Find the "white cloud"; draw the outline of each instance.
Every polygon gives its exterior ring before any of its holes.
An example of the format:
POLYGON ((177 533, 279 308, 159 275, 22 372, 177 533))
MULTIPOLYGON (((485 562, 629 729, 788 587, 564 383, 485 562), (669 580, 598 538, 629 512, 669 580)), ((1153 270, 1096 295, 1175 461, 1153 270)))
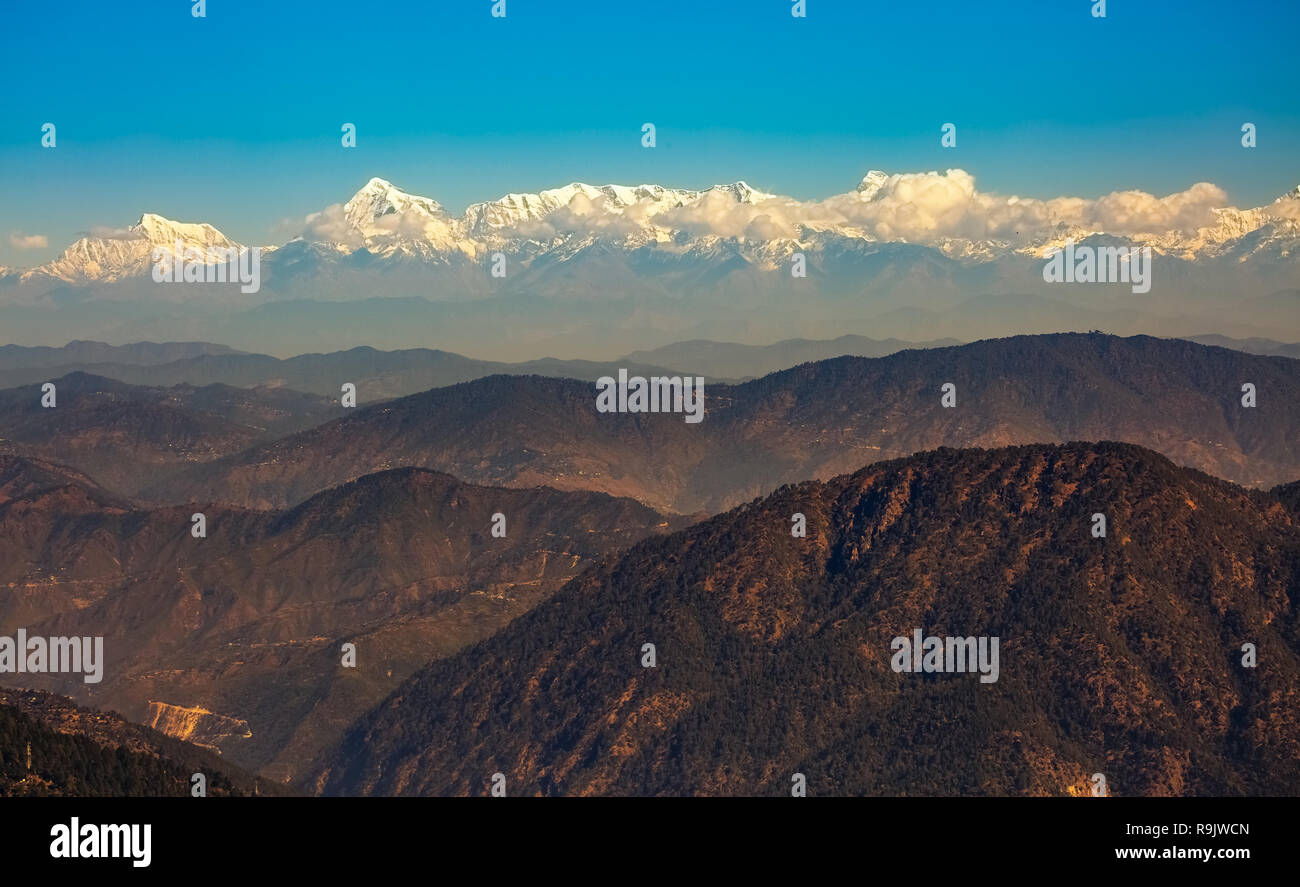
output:
POLYGON ((303 224, 302 236, 306 239, 314 241, 324 241, 338 243, 354 249, 364 245, 364 238, 359 230, 351 225, 346 218, 342 204, 333 204, 319 212, 308 215, 303 224))
POLYGON ((1278 218, 1294 221, 1300 221, 1300 193, 1284 196, 1264 208, 1265 212, 1278 218))
POLYGON ((88 230, 88 236, 101 239, 116 240, 135 240, 148 239, 143 232, 130 228, 125 228, 105 226, 94 226, 88 230))
MULTIPOLYGON (((738 202, 724 190, 710 190, 683 206, 666 209, 643 219, 632 214, 633 206, 621 212, 620 218, 639 223, 645 221, 698 235, 767 239, 798 236, 803 228, 849 227, 878 240, 933 244, 950 238, 997 239, 1027 242, 1063 226, 1105 231, 1118 235, 1190 233, 1216 222, 1212 210, 1225 205, 1226 195, 1219 187, 1203 182, 1162 198, 1140 191, 1117 191, 1096 199, 1061 197, 1045 200, 980 192, 972 175, 958 168, 945 171, 889 175, 871 197, 854 191, 814 202, 775 197, 751 203, 738 202)), ((598 229, 600 202, 579 214, 587 230, 598 229)), ((546 218, 555 220, 557 230, 568 230, 574 219, 556 212, 546 218)))
POLYGON ((766 239, 784 236, 795 236, 800 218, 804 215, 797 209, 802 205, 786 198, 776 197, 754 203, 742 203, 723 190, 710 190, 686 206, 669 209, 656 220, 670 227, 683 229, 694 234, 711 234, 724 237, 752 237, 766 239))
POLYGON ((25 235, 16 231, 9 234, 9 243, 12 248, 20 250, 37 249, 47 248, 48 244, 48 238, 44 235, 25 235))
POLYGON ((1097 199, 1061 197, 1046 200, 979 192, 971 175, 964 170, 954 169, 944 172, 913 173, 889 176, 872 199, 865 199, 857 192, 832 197, 820 204, 824 214, 862 227, 878 239, 931 243, 947 238, 1029 240, 1048 234, 1061 226, 1098 230, 1118 235, 1190 233, 1216 222, 1212 210, 1225 205, 1226 195, 1219 187, 1202 182, 1163 198, 1141 191, 1113 192, 1097 199))

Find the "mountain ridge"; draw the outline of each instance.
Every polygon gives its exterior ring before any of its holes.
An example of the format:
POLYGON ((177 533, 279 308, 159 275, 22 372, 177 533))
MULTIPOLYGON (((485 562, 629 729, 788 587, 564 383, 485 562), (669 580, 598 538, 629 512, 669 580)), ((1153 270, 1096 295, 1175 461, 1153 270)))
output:
POLYGON ((688 427, 679 414, 597 414, 594 387, 580 381, 526 376, 492 376, 366 407, 343 419, 186 470, 147 492, 153 497, 175 497, 183 489, 256 507, 280 507, 358 474, 395 464, 423 465, 476 482, 510 486, 543 483, 563 489, 595 489, 636 498, 659 510, 682 513, 723 510, 788 482, 833 476, 870 462, 942 446, 986 446, 1085 439, 1123 439, 1157 448, 1182 462, 1243 483, 1266 487, 1296 479, 1300 468, 1300 363, 1286 357, 1260 356, 1178 340, 1081 334, 994 339, 952 347, 898 352, 883 358, 841 357, 798 366, 737 385, 706 385, 704 421, 688 427), (1258 408, 1240 406, 1245 381, 1258 387, 1258 408), (956 384, 957 407, 943 408, 941 385, 956 384))
POLYGON ((341 381, 356 383, 360 402, 373 402, 497 374, 547 375, 592 381, 625 368, 633 375, 705 374, 711 381, 729 381, 764 375, 809 360, 841 355, 881 356, 899 350, 959 344, 957 340, 923 342, 844 336, 824 341, 789 339, 766 345, 749 345, 701 340, 683 342, 606 361, 548 357, 513 363, 477 359, 442 349, 424 348, 385 351, 364 345, 329 353, 312 352, 282 359, 203 343, 140 343, 119 348, 90 342, 73 342, 61 349, 0 346, 0 388, 27 385, 77 371, 133 384, 150 386, 227 384, 239 387, 283 387, 321 396, 337 397, 341 381), (188 352, 187 356, 165 360, 177 351, 188 352), (116 356, 116 362, 101 363, 99 359, 116 356))
POLYGON ((10 456, 0 456, 0 623, 36 636, 106 636, 104 680, 88 686, 79 675, 25 674, 27 686, 70 695, 80 703, 111 708, 189 741, 219 749, 226 757, 280 781, 297 778, 306 760, 414 669, 490 633, 548 596, 587 565, 650 534, 670 531, 689 522, 604 493, 484 487, 414 466, 383 471, 320 493, 291 509, 270 513, 199 501, 156 508, 97 498, 96 488, 76 473, 10 456), (205 536, 192 536, 192 514, 203 513, 205 536), (355 647, 355 667, 344 664, 344 642, 355 647))
POLYGON ((639 543, 618 558, 571 580, 559 593, 491 638, 420 670, 348 731, 339 747, 319 758, 311 789, 318 794, 484 795, 494 772, 505 773, 510 795, 789 795, 792 774, 805 773, 809 795, 1076 795, 1090 792, 1092 773, 1103 772, 1113 795, 1291 794, 1300 786, 1296 698, 1300 693, 1300 645, 1294 591, 1300 581, 1300 524, 1271 494, 1239 488, 1132 445, 1104 442, 925 452, 822 482, 796 483, 676 533, 639 543), (901 674, 890 668, 891 639, 915 631, 1001 638, 1000 673, 992 684, 968 674, 901 674), (1241 667, 1243 641, 1260 649, 1257 668, 1241 667), (791 538, 791 515, 807 518, 807 538, 791 538), (1096 511, 1109 518, 1105 538, 1093 536, 1096 511), (645 643, 658 648, 655 668, 644 667, 645 643))
POLYGON ((206 796, 273 796, 290 794, 285 787, 248 773, 215 754, 127 720, 116 713, 82 708, 69 699, 46 692, 0 689, 0 796, 151 797, 192 797, 194 773, 204 774, 206 796))

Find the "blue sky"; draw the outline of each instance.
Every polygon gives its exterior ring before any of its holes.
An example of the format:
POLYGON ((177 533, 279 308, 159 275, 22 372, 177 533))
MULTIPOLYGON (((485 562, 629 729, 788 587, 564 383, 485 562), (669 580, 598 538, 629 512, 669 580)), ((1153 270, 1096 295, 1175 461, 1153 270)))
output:
POLYGON ((109 3, 9 4, 0 38, 0 264, 24 266, 47 260, 92 226, 125 226, 146 210, 184 221, 208 221, 243 243, 282 242, 288 235, 282 223, 344 200, 374 174, 459 211, 470 202, 574 181, 695 187, 741 179, 769 191, 810 199, 850 190, 868 168, 905 172, 960 167, 974 174, 981 190, 1041 197, 1135 188, 1163 194, 1206 180, 1224 187, 1235 205, 1257 205, 1300 183, 1300 67, 1293 59, 1300 4, 1278 0, 1110 0, 1106 19, 1093 19, 1090 0, 1012 0, 990 3, 807 0, 808 18, 792 19, 789 0, 733 2, 508 0, 505 20, 490 17, 491 0, 372 3, 207 1, 207 19, 192 18, 190 0, 109 3), (48 248, 17 251, 8 241, 12 231, 48 236, 48 248), (1240 148, 1240 125, 1249 120, 1259 128, 1259 148, 1240 148), (939 127, 947 121, 958 125, 958 148, 939 147, 939 127), (640 147, 640 126, 649 120, 658 126, 658 148, 640 147), (58 148, 40 148, 41 124, 58 126, 58 148), (358 125, 358 148, 338 144, 344 121, 358 125))

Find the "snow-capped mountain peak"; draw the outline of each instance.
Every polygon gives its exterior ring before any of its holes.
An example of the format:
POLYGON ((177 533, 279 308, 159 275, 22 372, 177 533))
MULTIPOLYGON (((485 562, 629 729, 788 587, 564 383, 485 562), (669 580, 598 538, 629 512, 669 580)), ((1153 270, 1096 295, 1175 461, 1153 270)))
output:
POLYGON ((879 170, 870 170, 862 179, 856 190, 863 199, 869 200, 874 198, 889 178, 888 174, 879 170))
POLYGON ((134 234, 154 245, 161 246, 173 246, 178 240, 188 247, 236 247, 240 246, 214 227, 205 223, 186 223, 174 221, 153 213, 144 213, 138 222, 127 229, 129 233, 134 234))
POLYGON ((340 226, 336 207, 317 215, 312 221, 317 226, 309 238, 338 243, 346 252, 361 247, 382 255, 397 254, 427 258, 437 252, 460 249, 457 223, 436 200, 403 191, 385 179, 376 177, 371 179, 342 206, 340 226))
POLYGON ((242 248, 210 224, 177 222, 153 213, 144 213, 136 223, 124 229, 97 230, 76 241, 51 262, 25 273, 24 277, 42 275, 71 283, 110 282, 151 273, 154 248, 172 250, 178 242, 186 249, 206 250, 213 247, 242 248))
POLYGON ((377 177, 369 180, 344 206, 345 216, 350 223, 363 229, 372 225, 384 217, 395 214, 415 213, 430 217, 446 217, 446 212, 440 204, 429 198, 408 194, 387 181, 377 177))
POLYGON ((643 205, 650 211, 678 205, 696 192, 682 192, 656 185, 625 186, 615 185, 594 186, 577 181, 561 187, 533 193, 511 193, 492 201, 473 204, 467 208, 463 220, 465 231, 471 235, 482 235, 543 220, 562 210, 568 209, 577 214, 583 214, 595 208, 619 214, 631 206, 643 205))
POLYGON ((731 184, 717 184, 701 194, 712 192, 724 193, 732 197, 739 203, 746 203, 751 204, 760 202, 776 196, 753 188, 742 180, 731 184))
POLYGON ((580 182, 534 193, 511 193, 492 201, 474 204, 468 207, 462 221, 464 233, 472 237, 494 237, 516 229, 526 236, 539 236, 539 231, 555 237, 584 218, 601 216, 622 221, 614 227, 630 242, 642 243, 666 238, 669 234, 659 223, 659 217, 673 210, 706 201, 724 200, 731 203, 753 204, 774 197, 740 181, 732 184, 719 184, 703 190, 675 189, 653 184, 632 186, 612 184, 595 186, 580 182))

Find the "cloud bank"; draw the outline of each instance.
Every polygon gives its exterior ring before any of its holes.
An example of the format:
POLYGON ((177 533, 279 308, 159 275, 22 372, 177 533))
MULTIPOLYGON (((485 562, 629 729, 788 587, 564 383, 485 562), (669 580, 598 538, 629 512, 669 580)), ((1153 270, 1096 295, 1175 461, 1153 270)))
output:
POLYGON ((46 248, 48 245, 48 238, 44 235, 26 235, 21 232, 15 232, 10 233, 8 240, 11 247, 21 250, 38 249, 46 248))

